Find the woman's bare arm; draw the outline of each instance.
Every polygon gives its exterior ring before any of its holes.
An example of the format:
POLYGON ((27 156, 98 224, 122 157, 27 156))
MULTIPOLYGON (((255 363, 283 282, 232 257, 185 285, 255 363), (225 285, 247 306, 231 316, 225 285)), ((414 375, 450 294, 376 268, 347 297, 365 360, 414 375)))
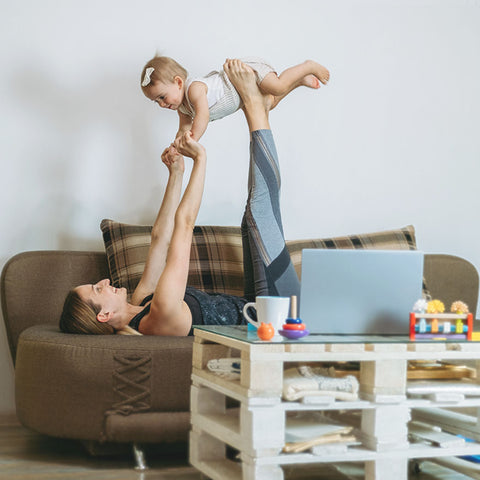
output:
POLYGON ((155 290, 150 312, 142 322, 142 333, 161 335, 187 335, 191 325, 191 313, 184 301, 185 291, 188 277, 190 253, 193 235, 193 231, 203 195, 206 165, 206 154, 204 148, 192 139, 191 133, 187 132, 182 138, 177 140, 176 145, 177 150, 183 154, 192 158, 194 163, 189 181, 181 201, 176 212, 173 233, 164 270, 159 280, 155 290))
POLYGON ((140 281, 135 290, 132 296, 131 303, 138 306, 146 296, 154 292, 160 277, 165 267, 168 249, 170 244, 174 226, 174 216, 179 203, 182 187, 184 168, 184 163, 183 158, 173 147, 169 147, 162 153, 162 159, 169 171, 169 176, 163 200, 152 229, 151 238, 151 243, 148 254, 144 271, 140 281))

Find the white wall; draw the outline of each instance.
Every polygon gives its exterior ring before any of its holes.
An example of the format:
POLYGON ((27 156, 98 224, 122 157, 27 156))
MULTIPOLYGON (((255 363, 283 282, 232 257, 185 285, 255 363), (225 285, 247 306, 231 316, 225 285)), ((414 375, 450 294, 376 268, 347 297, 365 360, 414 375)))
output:
MULTIPOLYGON (((2 2, 0 21, 1 78, 0 83, 1 174, 0 179, 1 210, 0 265, 17 252, 35 249, 103 249, 98 223, 104 216, 127 222, 151 223, 165 186, 166 171, 160 162, 160 152, 172 139, 176 129, 176 114, 156 108, 143 97, 139 87, 140 70, 156 50, 176 58, 193 73, 206 73, 230 57, 254 54, 268 58, 280 71, 307 58, 315 58, 331 69, 331 84, 317 91, 297 89, 271 116, 283 173, 282 207, 287 238, 317 237, 373 231, 415 224, 419 248, 429 252, 445 252, 466 257, 480 269, 479 226, 475 216, 480 207, 477 191, 480 155, 480 27, 480 4, 478 0, 302 0, 294 2, 284 0, 242 1, 236 9, 226 0, 184 2, 97 0, 67 1, 63 0, 2 2)), ((241 112, 211 125, 203 139, 209 154, 206 194, 197 223, 237 225, 240 221, 246 190, 248 134, 241 112)), ((2 322, 0 329, 0 414, 14 412, 13 371, 2 322)))

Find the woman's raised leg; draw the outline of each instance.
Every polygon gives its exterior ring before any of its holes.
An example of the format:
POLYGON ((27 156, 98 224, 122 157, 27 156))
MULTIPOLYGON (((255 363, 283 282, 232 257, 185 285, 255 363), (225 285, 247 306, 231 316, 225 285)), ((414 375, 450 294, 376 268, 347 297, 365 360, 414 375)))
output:
POLYGON ((227 62, 224 68, 241 97, 244 103, 243 107, 251 135, 248 189, 248 199, 242 223, 242 235, 244 251, 245 289, 246 298, 262 295, 285 296, 300 295, 300 284, 285 243, 281 216, 279 196, 281 183, 277 153, 273 137, 268 120, 268 113, 274 101, 273 95, 263 95, 258 88, 253 72, 240 61, 233 60, 227 62))

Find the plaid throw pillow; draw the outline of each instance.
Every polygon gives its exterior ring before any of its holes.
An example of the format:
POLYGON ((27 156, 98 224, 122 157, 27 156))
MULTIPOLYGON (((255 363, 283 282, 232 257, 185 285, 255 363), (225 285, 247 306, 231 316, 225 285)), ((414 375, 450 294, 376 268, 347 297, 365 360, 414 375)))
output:
MULTIPOLYGON (((190 269, 188 285, 211 293, 226 293, 243 296, 243 259, 240 227, 208 226, 196 226, 194 232, 190 260, 190 269)), ((112 284, 117 287, 126 287, 129 294, 133 292, 139 281, 143 272, 150 244, 151 226, 129 225, 106 219, 101 222, 101 226, 112 284)), ((415 233, 413 225, 401 229, 326 239, 316 239, 287 241, 287 245, 297 272, 300 277, 301 259, 302 248, 343 248, 411 250, 416 249, 415 233)))
MULTIPOLYGON (((243 296, 243 263, 241 235, 239 227, 207 226, 197 226, 194 230, 190 259, 188 285, 212 293, 228 293, 239 296, 243 296)), ((143 272, 150 244, 151 226, 131 225, 104 219, 101 223, 101 227, 112 284, 117 287, 125 287, 130 295, 134 292, 143 272)))
POLYGON ((416 250, 415 228, 410 225, 400 229, 340 237, 321 239, 295 240, 287 242, 287 247, 291 256, 293 264, 300 278, 301 266, 302 249, 309 248, 351 249, 401 250, 416 250))

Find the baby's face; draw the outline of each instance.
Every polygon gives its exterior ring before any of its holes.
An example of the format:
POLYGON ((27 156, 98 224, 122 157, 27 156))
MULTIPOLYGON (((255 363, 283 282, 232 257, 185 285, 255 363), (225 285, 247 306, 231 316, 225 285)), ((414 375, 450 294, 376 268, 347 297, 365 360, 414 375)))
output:
POLYGON ((184 91, 184 81, 179 77, 175 77, 174 82, 170 83, 156 82, 147 90, 146 95, 147 97, 158 104, 162 108, 177 110, 183 101, 184 91))

